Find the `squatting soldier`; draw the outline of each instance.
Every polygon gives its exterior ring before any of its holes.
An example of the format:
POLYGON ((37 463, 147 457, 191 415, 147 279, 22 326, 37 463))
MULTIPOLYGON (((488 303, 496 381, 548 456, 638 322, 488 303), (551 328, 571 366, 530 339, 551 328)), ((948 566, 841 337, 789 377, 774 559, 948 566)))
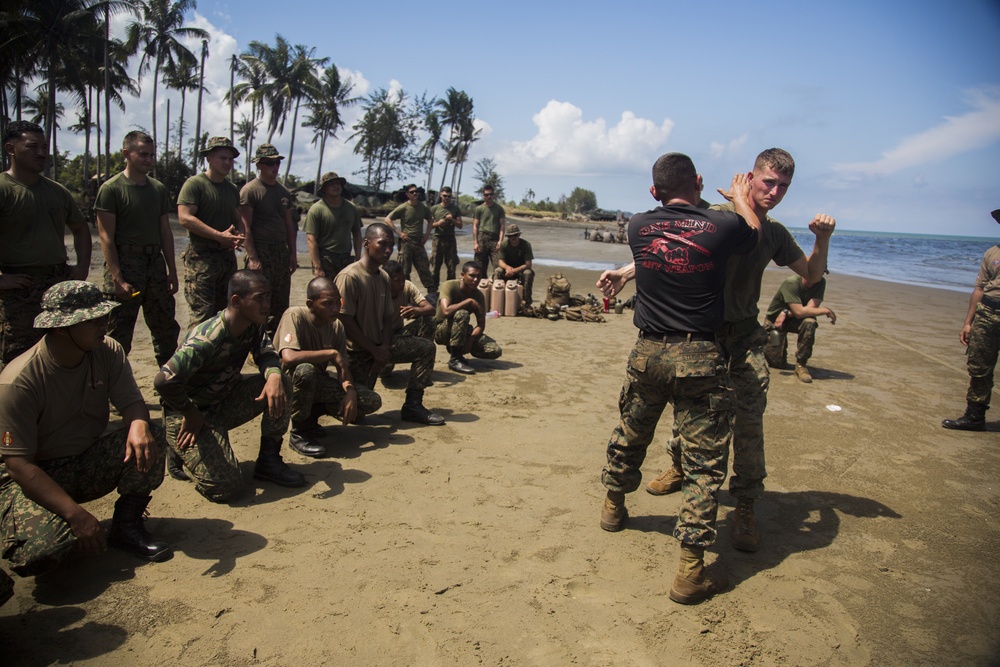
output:
POLYGON ((393 233, 397 233, 401 243, 399 254, 399 261, 402 266, 406 279, 409 280, 412 267, 416 269, 424 288, 430 292, 437 292, 438 287, 431 272, 425 246, 430 235, 434 218, 432 212, 423 202, 419 201, 419 190, 415 184, 408 184, 404 189, 407 201, 397 207, 387 215, 384 222, 392 229, 393 233), (395 229, 394 220, 400 220, 400 230, 395 229), (425 220, 428 224, 425 231, 424 227, 425 220))
POLYGON ((789 333, 797 333, 795 376, 803 383, 812 383, 812 377, 806 364, 812 355, 818 323, 816 318, 824 315, 830 319, 831 324, 836 324, 836 314, 828 307, 821 306, 825 293, 826 279, 822 278, 816 283, 796 275, 784 280, 770 303, 763 325, 770 339, 764 350, 765 359, 771 368, 785 368, 787 361, 787 338, 789 333), (771 342, 772 335, 777 338, 776 344, 771 342))
POLYGON ((495 202, 495 192, 493 186, 485 185, 482 191, 484 202, 476 208, 473 214, 473 224, 474 258, 480 265, 483 272, 488 271, 491 260, 494 268, 499 266, 497 262, 497 253, 504 239, 506 231, 506 221, 504 208, 495 202))
MULTIPOLYGON (((19 576, 33 576, 52 569, 76 546, 89 554, 104 551, 107 543, 132 551, 148 561, 164 561, 173 554, 167 545, 153 541, 143 526, 143 513, 163 478, 164 429, 153 424, 122 347, 106 335, 108 316, 119 304, 107 300, 96 285, 82 281, 65 281, 46 290, 34 326, 45 335, 39 342, 8 364, 0 375, 0 533, 4 557, 19 576), (108 535, 101 524, 82 504, 102 497, 117 489, 119 494, 108 535), (122 416, 122 427, 107 432, 110 400, 122 416)), ((12 580, 0 570, 0 605, 10 597, 12 580)))
POLYGON ((315 202, 308 212, 304 228, 306 234, 314 276, 334 279, 336 275, 353 261, 351 254, 353 249, 355 260, 361 256, 362 239, 361 234, 362 223, 361 214, 353 203, 343 198, 343 190, 346 180, 334 172, 328 172, 321 176, 319 190, 322 200, 315 202))
POLYGON ((289 306, 291 276, 298 267, 296 244, 297 227, 292 217, 291 206, 291 194, 277 179, 283 157, 273 145, 265 143, 257 148, 254 159, 258 171, 257 177, 244 185, 240 192, 240 208, 244 236, 245 268, 258 271, 266 277, 271 287, 271 313, 265 330, 273 337, 279 319, 289 306))
POLYGON ((43 293, 51 286, 68 278, 85 280, 89 272, 92 246, 90 232, 79 209, 66 188, 42 175, 48 158, 48 144, 42 128, 35 123, 17 121, 7 124, 3 137, 3 149, 11 161, 11 168, 0 175, 0 367, 35 344, 43 335, 31 325, 40 311, 43 293), (75 266, 68 266, 64 236, 67 226, 72 233, 77 262, 75 266))
MULTIPOLYGON (((736 174, 726 198, 734 202, 737 213, 706 211, 697 208, 703 181, 687 155, 672 153, 661 156, 653 166, 651 195, 663 205, 630 219, 628 237, 635 263, 637 298, 634 320, 640 334, 628 361, 626 377, 619 399, 621 418, 609 441, 602 481, 608 490, 601 512, 600 526, 607 531, 620 531, 627 518, 624 495, 637 489, 641 480, 641 465, 659 419, 668 401, 674 405, 674 431, 679 439, 683 464, 682 499, 673 535, 681 542, 679 568, 668 596, 675 602, 692 605, 729 585, 723 573, 709 573, 704 566, 704 549, 715 542, 719 490, 725 477, 734 416, 734 396, 725 368, 725 353, 714 335, 724 322, 723 286, 726 281, 726 265, 733 254, 751 250, 759 240, 760 224, 749 202, 750 183, 744 174, 736 174)), ((600 285, 613 278, 604 273, 600 285)))
POLYGON ((187 340, 155 376, 154 385, 162 400, 168 445, 180 456, 187 471, 170 471, 175 478, 194 478, 197 491, 213 502, 226 502, 235 498, 243 489, 243 479, 229 439, 229 430, 241 425, 262 414, 260 448, 253 474, 254 478, 290 487, 305 485, 305 476, 287 467, 280 455, 282 438, 288 428, 289 415, 286 404, 289 388, 281 371, 280 360, 264 328, 269 313, 270 295, 266 280, 260 273, 239 269, 229 280, 229 303, 225 309, 192 330, 187 340), (248 355, 252 355, 260 374, 242 376, 241 372, 248 355))
POLYGON ((281 318, 275 339, 275 344, 284 369, 292 380, 291 411, 292 429, 289 440, 290 447, 304 456, 319 457, 326 455, 326 448, 319 440, 327 435, 317 420, 322 415, 338 416, 345 426, 381 408, 381 397, 369 388, 354 383, 349 366, 344 328, 338 317, 341 306, 341 296, 332 280, 318 276, 307 285, 306 307, 290 307, 281 318), (327 372, 331 364, 337 375, 327 372))
POLYGON ((523 301, 529 307, 532 303, 532 292, 534 273, 532 269, 533 253, 531 245, 527 240, 523 240, 518 225, 512 223, 507 226, 505 238, 498 251, 497 258, 498 266, 494 274, 494 279, 506 280, 516 280, 524 286, 523 301))
POLYGON ((435 308, 425 294, 421 293, 411 281, 405 279, 403 268, 400 263, 391 260, 383 267, 390 279, 390 294, 393 304, 394 322, 392 326, 392 331, 422 337, 432 341, 434 333, 433 317, 435 313, 435 308))
POLYGON ((103 184, 98 192, 95 205, 100 240, 105 259, 104 274, 104 293, 122 304, 110 313, 108 335, 121 344, 126 354, 130 353, 136 320, 140 307, 151 334, 157 367, 164 364, 176 350, 180 329, 175 317, 174 295, 178 290, 178 277, 175 262, 173 236, 169 221, 170 199, 164 184, 147 175, 154 165, 155 149, 152 137, 141 131, 131 131, 124 137, 122 151, 126 162, 124 171, 103 184))
POLYGON ((434 284, 440 286, 440 273, 442 262, 446 267, 447 280, 455 280, 459 259, 455 233, 455 229, 461 229, 463 225, 460 207, 453 200, 453 193, 450 187, 446 186, 441 189, 440 196, 440 202, 432 208, 432 251, 430 261, 434 284))
POLYGON ((478 288, 483 268, 475 261, 464 263, 460 278, 443 283, 435 315, 435 342, 445 345, 450 355, 448 366, 453 371, 465 374, 475 374, 475 369, 467 363, 465 354, 482 359, 498 359, 502 354, 502 350, 495 340, 485 334, 486 323, 485 314, 485 298, 478 288), (475 327, 470 322, 473 315, 476 319, 475 327))
POLYGON ((429 425, 443 425, 445 418, 426 409, 423 404, 424 389, 430 385, 436 352, 433 342, 420 337, 393 332, 394 312, 390 295, 390 280, 386 272, 380 268, 389 260, 396 242, 391 227, 381 223, 373 223, 366 228, 362 257, 337 275, 336 285, 344 301, 339 316, 347 334, 349 363, 353 378, 369 388, 374 387, 378 372, 386 365, 412 361, 405 401, 400 412, 402 420, 429 425))
POLYGON ((178 223, 188 230, 190 244, 183 254, 185 270, 185 297, 189 307, 191 328, 208 319, 227 306, 227 291, 228 281, 237 268, 235 250, 243 245, 244 236, 241 232, 240 196, 236 186, 227 179, 236 157, 240 155, 227 137, 211 137, 200 153, 207 163, 206 171, 191 177, 184 183, 178 197, 178 223))

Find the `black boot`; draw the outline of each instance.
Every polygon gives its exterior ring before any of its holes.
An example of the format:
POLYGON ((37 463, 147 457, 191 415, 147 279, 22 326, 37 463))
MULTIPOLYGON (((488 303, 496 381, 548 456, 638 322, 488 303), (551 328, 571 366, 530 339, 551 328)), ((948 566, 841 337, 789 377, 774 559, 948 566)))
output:
POLYGON ((172 447, 167 447, 167 459, 166 468, 167 472, 173 479, 181 481, 190 481, 190 478, 184 470, 183 465, 183 460, 172 447))
POLYGON ((256 480, 269 481, 285 487, 300 487, 306 484, 305 476, 289 468, 280 455, 281 437, 262 437, 258 457, 256 461, 253 476, 256 480))
POLYGON ((985 431, 985 413, 988 407, 984 405, 975 403, 968 403, 967 408, 963 416, 955 420, 947 419, 942 421, 942 426, 947 429, 971 431, 985 431))
POLYGON ((442 425, 446 422, 443 416, 433 413, 426 409, 422 403, 423 393, 423 389, 407 389, 405 401, 401 409, 401 420, 419 423, 426 425, 442 425))
POLYGON ((172 557, 173 553, 171 548, 163 542, 153 541, 152 536, 143 528, 144 514, 151 496, 121 495, 116 502, 108 539, 110 544, 118 548, 131 551, 140 557, 152 562, 162 562, 172 557))
POLYGON ((308 422, 297 423, 293 423, 289 438, 289 445, 295 451, 307 457, 323 457, 326 453, 326 449, 324 445, 316 440, 310 431, 308 422))

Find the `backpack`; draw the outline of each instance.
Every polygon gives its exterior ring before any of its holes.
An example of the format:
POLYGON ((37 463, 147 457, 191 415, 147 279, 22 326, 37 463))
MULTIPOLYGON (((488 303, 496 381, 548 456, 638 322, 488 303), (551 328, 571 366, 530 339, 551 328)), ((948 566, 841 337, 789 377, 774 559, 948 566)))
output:
POLYGON ((571 285, 569 280, 560 273, 550 276, 548 285, 546 298, 544 304, 549 307, 553 306, 558 307, 569 305, 570 301, 570 293, 571 285))

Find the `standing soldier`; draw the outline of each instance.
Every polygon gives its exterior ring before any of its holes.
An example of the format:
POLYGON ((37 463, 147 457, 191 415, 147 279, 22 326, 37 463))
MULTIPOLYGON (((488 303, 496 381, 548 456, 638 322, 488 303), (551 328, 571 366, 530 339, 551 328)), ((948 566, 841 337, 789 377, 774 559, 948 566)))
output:
POLYGON ((438 287, 434 277, 431 273, 425 246, 431 232, 431 226, 434 220, 431 210, 423 202, 419 201, 419 190, 415 184, 409 184, 404 189, 407 200, 387 215, 384 221, 400 239, 401 243, 398 261, 402 264, 406 280, 410 280, 411 268, 415 267, 425 290, 432 293, 436 292, 438 287), (396 229, 393 220, 400 220, 400 230, 396 229), (424 227, 425 220, 428 224, 425 232, 424 227))
POLYGON ((48 146, 42 127, 24 120, 8 123, 3 135, 3 149, 11 161, 11 168, 0 175, 0 365, 5 364, 35 344, 44 332, 34 330, 33 321, 41 310, 42 295, 49 287, 68 278, 85 280, 89 272, 92 244, 90 233, 79 209, 66 188, 42 175, 48 158, 48 146), (68 266, 64 236, 67 226, 72 233, 77 262, 75 266, 68 266))
POLYGON ((271 309, 266 331, 272 336, 283 313, 289 306, 291 275, 298 267, 296 246, 297 226, 293 221, 290 207, 291 195, 283 185, 277 182, 277 177, 283 157, 273 145, 265 143, 257 148, 254 159, 258 172, 257 177, 246 184, 240 192, 240 208, 244 232, 245 268, 262 273, 270 283, 272 295, 271 309))
POLYGON ((322 199, 314 204, 308 211, 304 228, 307 239, 314 277, 326 277, 333 281, 337 274, 352 262, 351 252, 354 251, 355 259, 360 258, 362 244, 361 231, 362 223, 360 213, 353 203, 343 198, 343 190, 346 180, 334 172, 327 172, 321 177, 319 191, 322 199))
POLYGON ((435 286, 440 286, 440 271, 442 263, 445 263, 447 280, 455 280, 459 260, 455 232, 456 228, 461 229, 463 225, 460 208, 454 201, 451 187, 445 186, 440 193, 441 202, 432 208, 432 214, 434 221, 432 225, 432 251, 430 263, 435 286))
POLYGON ((227 306, 227 287, 229 279, 237 268, 235 250, 243 245, 244 237, 239 231, 242 226, 239 191, 227 178, 239 153, 227 137, 211 137, 200 153, 207 163, 206 171, 191 177, 184 183, 178 197, 178 217, 180 225, 188 230, 190 244, 183 256, 185 271, 185 297, 189 307, 191 328, 208 319, 227 306))
POLYGON ((120 343, 126 354, 130 352, 136 320, 140 307, 151 334, 157 367, 164 364, 176 351, 179 328, 175 318, 174 294, 179 290, 172 233, 169 223, 169 196, 163 184, 148 176, 155 159, 155 148, 152 137, 141 131, 131 131, 123 139, 125 170, 102 185, 98 192, 95 205, 100 241, 105 259, 104 278, 104 293, 122 304, 110 313, 108 335, 120 343))
POLYGON ((480 264, 482 271, 486 276, 491 260, 495 271, 498 266, 497 257, 498 251, 504 239, 506 224, 504 208, 494 201, 495 193, 493 186, 487 185, 482 190, 484 202, 476 208, 473 214, 473 232, 475 260, 480 264))

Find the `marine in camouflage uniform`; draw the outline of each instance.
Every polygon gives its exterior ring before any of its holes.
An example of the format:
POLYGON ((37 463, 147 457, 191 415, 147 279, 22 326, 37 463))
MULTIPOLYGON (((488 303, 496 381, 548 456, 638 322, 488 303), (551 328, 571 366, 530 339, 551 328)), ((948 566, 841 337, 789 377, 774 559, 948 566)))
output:
POLYGON ((498 266, 498 250, 504 239, 506 231, 505 209, 495 202, 495 192, 492 186, 485 186, 483 189, 484 203, 475 208, 473 217, 474 258, 480 265, 484 273, 488 270, 491 262, 495 271, 498 266))
POLYGON ((485 333, 485 298, 477 288, 482 269, 478 262, 472 261, 465 264, 459 279, 445 282, 442 286, 434 320, 435 324, 434 337, 435 342, 446 346, 450 354, 449 368, 461 373, 470 374, 476 372, 467 363, 464 357, 466 353, 481 359, 496 359, 502 356, 502 348, 497 342, 485 333), (483 326, 483 332, 470 343, 474 329, 471 319, 474 312, 477 316, 476 321, 477 326, 483 326), (475 303, 475 309, 470 305, 455 307, 469 299, 475 303))
POLYGON ((406 280, 410 278, 412 268, 415 268, 425 289, 430 292, 436 292, 438 287, 432 274, 425 246, 431 231, 434 220, 432 212, 424 203, 419 201, 419 192, 416 185, 412 184, 404 188, 408 202, 400 205, 386 216, 385 223, 395 231, 394 220, 401 221, 398 236, 400 240, 399 262, 402 266, 406 280), (425 231, 423 222, 428 223, 425 231))
POLYGON ((462 228, 463 224, 460 207, 453 202, 452 188, 446 186, 440 192, 441 202, 432 208, 432 215, 434 219, 432 226, 432 250, 430 263, 435 285, 440 285, 440 271, 443 262, 446 268, 446 280, 452 280, 456 278, 456 272, 459 262, 455 232, 455 228, 462 228))

